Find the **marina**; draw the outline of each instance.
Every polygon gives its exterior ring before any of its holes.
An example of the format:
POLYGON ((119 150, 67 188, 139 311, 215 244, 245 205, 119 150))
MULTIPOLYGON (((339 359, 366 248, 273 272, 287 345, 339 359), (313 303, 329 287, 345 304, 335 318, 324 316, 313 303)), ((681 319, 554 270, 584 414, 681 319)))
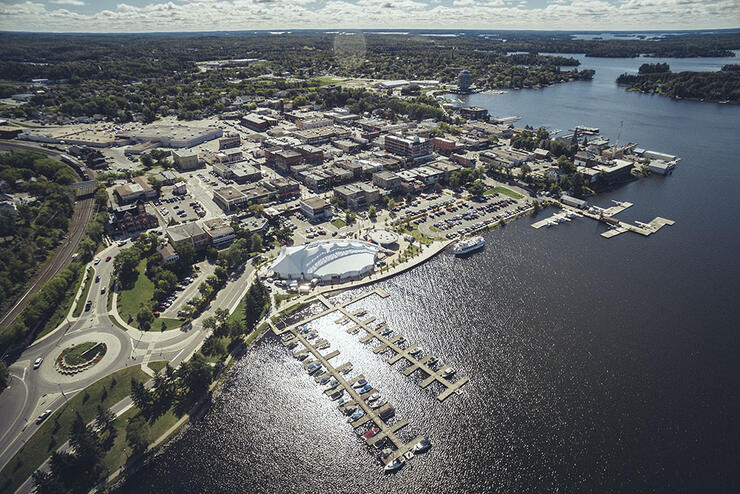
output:
POLYGON ((318 294, 315 299, 323 304, 326 309, 292 324, 280 328, 271 320, 270 325, 274 333, 280 336, 282 344, 290 349, 302 347, 292 353, 317 384, 329 387, 322 392, 329 398, 339 402, 338 409, 349 417, 348 422, 365 440, 367 446, 391 445, 381 451, 381 460, 387 472, 395 471, 414 456, 414 451, 425 452, 431 445, 425 437, 419 436, 406 443, 396 433, 410 424, 404 419, 388 422, 395 417, 395 407, 380 396, 380 392, 365 380, 365 376, 360 374, 350 378, 343 377, 354 368, 350 361, 335 367, 329 362, 341 354, 338 349, 322 355, 321 350, 330 347, 330 343, 309 327, 309 323, 338 311, 343 315, 334 322, 339 325, 353 324, 345 332, 355 335, 364 330, 366 334, 359 339, 361 343, 367 344, 377 340, 380 344, 372 349, 375 354, 393 353, 385 361, 391 366, 404 359, 411 365, 402 371, 405 376, 410 376, 419 370, 427 375, 418 385, 424 389, 437 382, 445 389, 436 397, 441 403, 454 394, 459 394, 462 386, 469 382, 469 377, 460 377, 454 382, 449 379, 457 372, 431 354, 425 354, 418 345, 409 343, 403 335, 393 333, 385 322, 375 324, 376 318, 371 316, 361 320, 368 312, 362 308, 350 311, 347 307, 373 294, 385 298, 390 295, 385 290, 375 288, 340 304, 333 304, 322 294, 318 294), (364 432, 358 429, 368 424, 370 428, 364 432))
POLYGON ((647 223, 637 221, 633 224, 622 221, 613 216, 634 205, 630 202, 613 201, 615 205, 608 208, 601 208, 593 205, 587 209, 580 209, 560 203, 556 205, 562 209, 551 216, 531 224, 533 228, 551 227, 563 222, 567 222, 579 217, 587 217, 607 224, 610 229, 600 235, 605 238, 610 238, 629 231, 645 236, 655 233, 663 227, 674 225, 675 221, 661 217, 657 217, 647 223))

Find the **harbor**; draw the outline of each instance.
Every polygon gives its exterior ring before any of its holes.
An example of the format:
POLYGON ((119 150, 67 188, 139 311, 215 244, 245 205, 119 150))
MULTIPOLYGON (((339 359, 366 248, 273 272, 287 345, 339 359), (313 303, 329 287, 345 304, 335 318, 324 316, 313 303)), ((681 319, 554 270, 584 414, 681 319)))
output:
POLYGON ((600 234, 605 238, 611 238, 626 232, 633 232, 644 236, 648 236, 658 231, 664 226, 671 226, 676 222, 659 216, 648 222, 641 222, 637 221, 633 224, 617 219, 615 215, 633 206, 631 202, 614 201, 614 205, 608 208, 592 206, 586 209, 577 208, 560 202, 555 204, 562 209, 547 218, 535 222, 531 226, 536 229, 554 226, 559 223, 568 222, 580 217, 587 217, 606 224, 610 229, 600 234))
POLYGON ((366 382, 363 373, 348 377, 354 366, 351 362, 344 362, 336 366, 331 362, 342 354, 338 349, 330 350, 331 343, 310 326, 312 322, 337 312, 341 316, 333 322, 339 326, 351 324, 344 332, 353 335, 365 332, 359 341, 366 345, 375 341, 381 343, 373 349, 373 353, 380 355, 387 353, 391 354, 385 361, 391 366, 403 360, 410 365, 401 372, 407 377, 419 371, 426 375, 418 384, 424 390, 436 382, 444 389, 436 398, 441 403, 454 394, 458 394, 470 378, 462 376, 453 382, 452 377, 457 372, 430 353, 425 354, 419 346, 411 343, 401 334, 391 335, 391 331, 386 322, 375 324, 376 318, 363 309, 350 310, 348 307, 372 295, 388 298, 390 294, 381 288, 376 288, 338 304, 334 304, 321 293, 314 299, 324 305, 326 309, 281 328, 280 321, 269 323, 274 333, 280 337, 284 346, 293 351, 292 356, 301 362, 303 369, 311 375, 316 383, 328 387, 323 392, 328 398, 338 402, 338 411, 350 416, 349 423, 365 441, 366 445, 378 450, 385 471, 392 472, 402 467, 404 463, 431 447, 431 443, 423 436, 417 436, 406 442, 397 434, 410 424, 406 419, 398 419, 393 405, 380 396, 380 390, 366 382))

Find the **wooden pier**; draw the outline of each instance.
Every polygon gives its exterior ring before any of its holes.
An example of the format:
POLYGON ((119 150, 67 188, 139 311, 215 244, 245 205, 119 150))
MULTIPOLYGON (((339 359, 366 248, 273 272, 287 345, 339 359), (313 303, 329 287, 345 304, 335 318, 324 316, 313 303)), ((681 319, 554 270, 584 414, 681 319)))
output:
POLYGON ((378 433, 366 441, 368 445, 373 446, 386 439, 394 446, 393 453, 381 459, 384 465, 398 459, 403 462, 413 458, 413 448, 424 438, 420 436, 405 444, 397 435, 397 432, 408 425, 408 421, 403 419, 389 424, 379 417, 384 412, 393 408, 391 404, 387 403, 378 409, 373 409, 366 401, 379 391, 374 389, 362 394, 352 386, 365 377, 361 374, 349 380, 344 378, 343 371, 352 367, 351 363, 347 362, 336 368, 328 361, 341 353, 337 350, 323 356, 320 351, 300 333, 298 329, 303 323, 292 326, 288 329, 283 331, 278 330, 270 320, 273 331, 282 334, 289 330, 293 334, 293 338, 283 340, 283 344, 287 346, 292 342, 296 341, 304 346, 305 350, 313 356, 310 362, 302 361, 304 369, 313 363, 321 363, 324 374, 321 378, 331 375, 339 384, 335 389, 323 391, 329 396, 340 390, 349 395, 350 400, 338 407, 343 411, 351 406, 356 406, 362 409, 364 415, 351 423, 353 428, 357 428, 368 423, 379 429, 378 433))

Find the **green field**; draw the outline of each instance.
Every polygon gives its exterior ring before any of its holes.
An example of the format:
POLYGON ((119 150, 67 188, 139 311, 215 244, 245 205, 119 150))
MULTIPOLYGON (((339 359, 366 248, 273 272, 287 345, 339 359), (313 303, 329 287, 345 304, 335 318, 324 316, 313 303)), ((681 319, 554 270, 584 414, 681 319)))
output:
POLYGON ((132 378, 144 382, 151 379, 137 366, 120 370, 96 382, 77 394, 43 422, 40 427, 32 423, 28 427, 39 427, 36 432, 0 473, 0 492, 14 492, 44 461, 51 453, 67 441, 71 426, 78 411, 86 423, 93 420, 97 414, 97 406, 109 408, 130 394, 132 378))
MULTIPOLYGON (((150 307, 153 303, 154 283, 145 275, 146 267, 146 260, 142 260, 137 267, 138 276, 134 285, 132 288, 124 290, 119 289, 117 304, 119 313, 124 321, 137 329, 141 329, 136 316, 142 303, 150 307), (132 319, 129 323, 129 314, 132 319)), ((165 323, 165 330, 175 329, 181 326, 182 322, 177 319, 167 318, 155 318, 151 326, 150 330, 155 331, 162 330, 161 324, 165 323)))
POLYGON ((523 196, 505 187, 501 186, 496 186, 486 191, 483 195, 491 195, 495 193, 499 193, 499 194, 507 196, 514 199, 521 199, 523 196))
POLYGON ((149 368, 153 370, 155 373, 159 373, 166 365, 169 362, 165 360, 161 360, 163 361, 158 361, 150 362, 147 364, 149 368))
POLYGON ((337 228, 341 228, 346 226, 346 222, 343 220, 338 218, 331 221, 331 224, 337 228))
POLYGON ((87 278, 79 299, 77 301, 73 314, 74 317, 78 317, 81 315, 89 295, 90 287, 94 279, 94 270, 91 266, 87 270, 87 278))

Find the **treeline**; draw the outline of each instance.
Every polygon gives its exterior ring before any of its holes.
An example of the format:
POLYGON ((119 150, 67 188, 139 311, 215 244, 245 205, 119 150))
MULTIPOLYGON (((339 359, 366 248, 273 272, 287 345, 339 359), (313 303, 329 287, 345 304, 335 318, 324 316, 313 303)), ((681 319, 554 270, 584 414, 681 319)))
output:
POLYGON ((731 70, 712 72, 692 72, 688 71, 676 73, 671 72, 667 64, 658 64, 659 67, 641 65, 639 74, 621 74, 616 81, 619 85, 626 85, 628 89, 648 93, 656 93, 678 99, 687 99, 718 102, 740 103, 740 71, 731 70))
POLYGON ((68 165, 51 159, 40 153, 1 153, 0 158, 0 179, 6 182, 11 189, 10 193, 24 193, 29 202, 16 204, 16 209, 0 209, 0 307, 3 308, 21 292, 40 264, 44 262, 55 248, 65 238, 74 210, 74 195, 65 185, 75 182, 75 174, 68 165))

